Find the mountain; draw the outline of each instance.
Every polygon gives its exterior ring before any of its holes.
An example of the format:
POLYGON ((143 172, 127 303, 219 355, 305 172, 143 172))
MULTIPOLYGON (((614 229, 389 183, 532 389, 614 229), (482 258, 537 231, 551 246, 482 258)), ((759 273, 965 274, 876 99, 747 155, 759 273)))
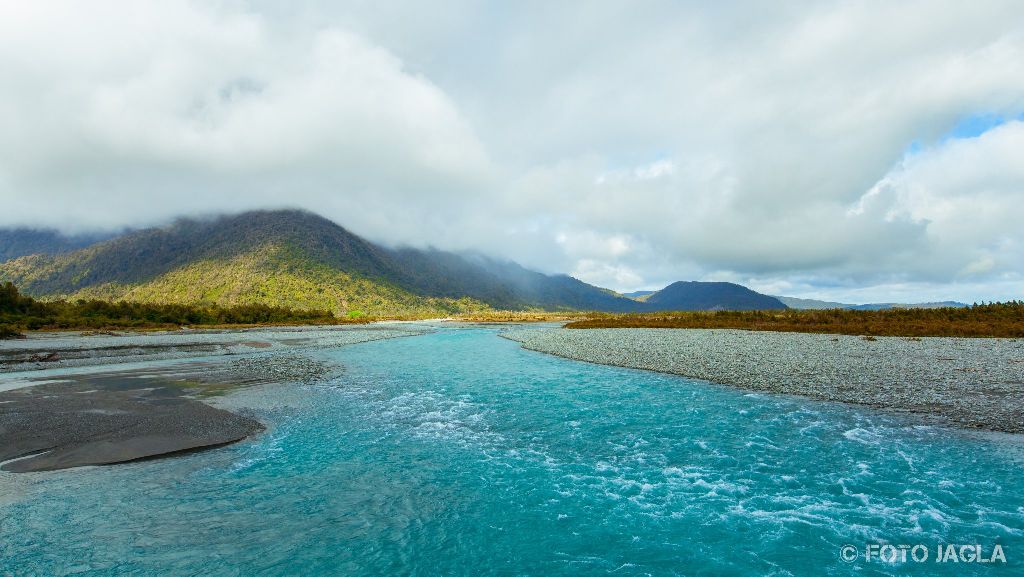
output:
POLYGON ((774 297, 790 308, 796 309, 807 310, 838 309, 844 309, 851 308, 853 305, 836 302, 781 296, 774 297))
POLYGON ((762 294, 737 284, 725 282, 713 282, 681 281, 672 284, 646 298, 643 304, 646 310, 763 310, 786 309, 787 306, 774 297, 762 294))
POLYGON ((840 309, 863 310, 880 310, 898 308, 905 308, 909 309, 918 308, 961 308, 969 305, 955 301, 950 301, 915 303, 882 303, 852 304, 792 297, 776 296, 776 298, 791 308, 798 309, 840 309))
POLYGON ((403 248, 388 252, 397 266, 392 276, 398 282, 416 292, 433 296, 453 298, 468 296, 500 309, 542 308, 548 310, 597 310, 615 312, 637 311, 637 303, 617 295, 611 291, 590 285, 567 275, 547 275, 529 270, 513 262, 495 260, 479 254, 458 254, 434 250, 422 250, 403 248))
POLYGON ((40 297, 117 299, 145 302, 240 304, 257 303, 331 310, 339 314, 445 314, 495 308, 507 309, 542 308, 552 310, 578 309, 617 311, 635 310, 636 302, 564 275, 549 276, 478 255, 462 255, 433 250, 391 249, 376 245, 313 213, 288 210, 251 212, 212 219, 181 219, 169 226, 139 230, 71 252, 25 256, 0 264, 0 281, 12 281, 27 294, 40 297))
POLYGON ((655 293, 656 291, 648 291, 637 291, 626 293, 622 293, 622 296, 633 299, 638 300, 644 300, 644 298, 649 296, 655 293))
POLYGON ((963 308, 968 306, 967 304, 955 301, 942 301, 940 302, 906 303, 872 303, 857 305, 851 305, 849 308, 856 310, 873 310, 896 309, 917 309, 946 308, 963 308))
POLYGON ((73 251, 107 239, 113 236, 108 234, 88 234, 68 236, 52 230, 40 230, 25 228, 13 228, 11 229, 0 229, 0 262, 23 256, 35 254, 59 254, 73 251))
MULTIPOLYGON (((592 310, 614 312, 732 309, 785 309, 780 301, 732 283, 677 282, 659 291, 629 298, 565 275, 545 275, 514 263, 471 253, 454 253, 431 249, 389 248, 369 242, 327 219, 301 210, 253 211, 210 219, 181 219, 167 226, 137 230, 76 249, 41 233, 37 241, 2 247, 18 257, 0 264, 0 282, 11 281, 28 295, 46 298, 124 300, 137 302, 229 305, 259 303, 305 309, 321 309, 344 315, 438 315, 494 309, 592 310), (34 254, 20 255, 26 249, 34 254)), ((23 231, 17 238, 32 238, 23 231)))

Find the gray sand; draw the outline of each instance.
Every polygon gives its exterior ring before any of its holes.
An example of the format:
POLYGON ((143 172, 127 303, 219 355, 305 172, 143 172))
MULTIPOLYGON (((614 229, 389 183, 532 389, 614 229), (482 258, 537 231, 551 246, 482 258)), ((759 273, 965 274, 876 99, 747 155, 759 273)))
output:
POLYGON ((756 391, 800 395, 817 399, 867 405, 887 410, 925 415, 950 425, 1016 433, 1024 433, 1024 339, 996 339, 926 338, 918 340, 883 336, 872 342, 853 336, 700 329, 558 329, 512 330, 501 334, 522 344, 525 348, 583 361, 670 373, 756 391))
POLYGON ((256 420, 212 407, 202 402, 183 397, 166 388, 115 390, 86 389, 87 385, 48 384, 0 393, 0 462, 31 454, 35 456, 8 462, 1 469, 5 471, 18 472, 53 470, 80 466, 116 463, 234 442, 262 430, 264 426, 256 420))
POLYGON ((115 332, 111 334, 96 334, 67 332, 55 333, 31 333, 27 339, 0 340, 0 373, 4 373, 137 362, 221 356, 231 356, 273 352, 333 348, 366 341, 422 334, 425 329, 414 325, 401 323, 380 323, 382 324, 302 327, 280 327, 234 330, 211 329, 146 332, 115 332))
POLYGON ((413 326, 381 326, 280 328, 237 331, 193 331, 86 336, 63 333, 35 335, 30 339, 4 342, 0 349, 0 374, 0 414, 0 462, 2 471, 21 472, 53 470, 88 465, 110 464, 213 447, 241 440, 265 428, 258 420, 225 409, 245 411, 245 406, 223 400, 231 394, 254 385, 276 383, 311 384, 335 377, 344 369, 314 354, 316 350, 379 339, 422 334, 424 330, 413 326))

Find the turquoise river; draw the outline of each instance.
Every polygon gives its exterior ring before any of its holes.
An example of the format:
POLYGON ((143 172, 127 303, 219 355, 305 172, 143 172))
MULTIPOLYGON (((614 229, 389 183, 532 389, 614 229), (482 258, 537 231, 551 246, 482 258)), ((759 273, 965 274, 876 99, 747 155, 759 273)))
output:
POLYGON ((952 430, 862 408, 762 394, 661 374, 581 363, 529 351, 497 335, 499 328, 448 328, 422 336, 366 343, 318 353, 344 365, 343 377, 318 385, 273 385, 246 392, 263 404, 255 412, 269 427, 264 434, 235 445, 179 457, 42 474, 14 498, 0 500, 0 575, 376 575, 715 575, 1024 575, 1024 444, 1019 437, 952 430), (904 560, 879 558, 884 545, 922 546, 904 560), (952 558, 940 559, 948 544, 972 546, 952 558), (987 561, 998 547, 1006 562, 978 563, 976 544, 987 561))

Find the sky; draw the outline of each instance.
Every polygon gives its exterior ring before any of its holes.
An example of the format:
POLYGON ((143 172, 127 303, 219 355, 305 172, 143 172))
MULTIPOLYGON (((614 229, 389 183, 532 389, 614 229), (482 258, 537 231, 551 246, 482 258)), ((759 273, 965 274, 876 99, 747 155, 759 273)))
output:
POLYGON ((959 300, 967 302, 1024 298, 1024 21, 1018 1, 692 2, 684 1, 561 2, 215 1, 0 1, 0 226, 53 227, 69 233, 160 225, 177 217, 280 207, 309 208, 378 243, 477 251, 622 291, 658 288, 677 280, 737 281, 766 293, 852 302, 959 300))

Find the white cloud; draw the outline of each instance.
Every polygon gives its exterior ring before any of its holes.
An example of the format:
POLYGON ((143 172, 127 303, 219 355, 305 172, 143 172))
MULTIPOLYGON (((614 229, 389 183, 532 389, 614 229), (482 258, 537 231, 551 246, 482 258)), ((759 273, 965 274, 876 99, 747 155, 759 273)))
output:
POLYGON ((493 252, 544 270, 574 272, 586 280, 625 289, 653 287, 686 278, 722 278, 819 297, 943 292, 962 299, 1014 296, 1013 283, 1023 275, 1021 123, 1012 121, 971 139, 944 138, 959 121, 978 114, 1017 118, 1024 110, 1024 27, 1016 1, 946 1, 708 5, 702 2, 619 2, 518 4, 501 9, 459 0, 431 5, 304 1, 282 5, 258 1, 209 3, 173 2, 9 3, 0 8, 0 197, 8 208, 0 223, 36 223, 78 228, 147 224, 181 214, 284 205, 310 207, 373 239, 493 252))
POLYGON ((411 208, 431 206, 437 196, 464 196, 488 174, 488 160, 481 144, 449 98, 426 78, 405 71, 401 61, 385 50, 343 29, 329 26, 306 35, 280 35, 266 19, 251 13, 182 2, 20 5, 0 20, 0 68, 12 81, 0 100, 0 115, 6 128, 0 144, 7 181, 3 194, 16 204, 6 221, 43 222, 81 228, 153 222, 180 213, 293 203, 343 216, 347 207, 388 211, 400 202, 411 208))

